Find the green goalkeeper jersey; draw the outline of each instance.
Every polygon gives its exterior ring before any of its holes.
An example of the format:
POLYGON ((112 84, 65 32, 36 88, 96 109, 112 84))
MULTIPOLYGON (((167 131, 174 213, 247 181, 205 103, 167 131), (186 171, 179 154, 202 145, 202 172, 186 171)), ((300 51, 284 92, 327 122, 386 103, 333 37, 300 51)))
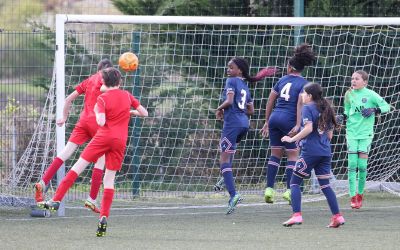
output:
POLYGON ((373 138, 374 132, 375 115, 371 115, 370 117, 366 118, 361 115, 361 110, 365 108, 380 108, 382 113, 388 112, 390 109, 390 105, 378 94, 372 90, 365 87, 364 88, 356 90, 353 89, 346 92, 345 97, 344 105, 345 115, 347 116, 346 131, 346 135, 348 139, 364 139, 373 138))

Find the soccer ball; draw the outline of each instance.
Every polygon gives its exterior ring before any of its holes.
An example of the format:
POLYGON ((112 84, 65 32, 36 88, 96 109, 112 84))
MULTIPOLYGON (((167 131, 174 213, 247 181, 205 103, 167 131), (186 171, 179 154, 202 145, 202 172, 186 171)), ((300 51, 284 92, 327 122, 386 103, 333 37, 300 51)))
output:
POLYGON ((138 68, 139 62, 138 58, 134 53, 130 52, 124 52, 119 58, 119 59, 118 63, 120 68, 127 72, 134 71, 138 68))

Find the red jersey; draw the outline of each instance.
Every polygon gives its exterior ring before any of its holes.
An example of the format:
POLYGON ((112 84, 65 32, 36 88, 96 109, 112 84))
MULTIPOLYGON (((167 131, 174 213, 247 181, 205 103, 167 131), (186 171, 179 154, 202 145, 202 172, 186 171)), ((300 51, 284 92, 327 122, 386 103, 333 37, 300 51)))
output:
POLYGON ((102 76, 100 71, 85 80, 75 87, 75 89, 80 95, 83 94, 85 95, 84 100, 84 106, 80 116, 80 120, 89 120, 89 122, 96 122, 94 110, 94 107, 97 101, 98 96, 102 94, 100 91, 100 89, 102 85, 102 76))
POLYGON ((126 141, 128 136, 128 125, 130 118, 130 110, 132 106, 135 110, 140 106, 140 102, 127 91, 119 89, 113 89, 109 90, 98 97, 97 101, 98 111, 100 113, 105 113, 106 122, 105 122, 104 126, 98 128, 97 132, 96 137, 101 136, 112 138, 117 138, 126 141))

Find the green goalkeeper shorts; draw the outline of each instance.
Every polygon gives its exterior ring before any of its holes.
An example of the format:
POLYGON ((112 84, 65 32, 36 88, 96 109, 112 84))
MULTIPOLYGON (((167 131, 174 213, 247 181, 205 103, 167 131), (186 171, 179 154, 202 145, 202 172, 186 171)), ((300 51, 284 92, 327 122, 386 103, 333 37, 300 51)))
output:
POLYGON ((370 139, 347 139, 347 143, 348 153, 362 153, 367 154, 369 153, 372 141, 372 138, 368 138, 370 139))

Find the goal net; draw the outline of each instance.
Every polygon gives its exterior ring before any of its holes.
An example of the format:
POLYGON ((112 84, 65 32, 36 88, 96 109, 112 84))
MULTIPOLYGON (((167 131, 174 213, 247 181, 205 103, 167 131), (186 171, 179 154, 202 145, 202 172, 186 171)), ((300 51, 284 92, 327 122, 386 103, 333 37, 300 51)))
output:
MULTIPOLYGON (((343 112, 344 93, 350 86, 350 77, 355 70, 362 69, 370 73, 369 87, 385 98, 392 106, 391 113, 378 116, 368 167, 367 190, 385 190, 399 195, 400 177, 400 121, 399 117, 400 67, 400 18, 367 18, 286 18, 174 17, 57 15, 57 38, 56 73, 51 85, 44 110, 28 148, 2 185, 0 203, 8 205, 26 204, 33 201, 32 185, 38 181, 56 153, 66 142, 80 114, 83 98, 75 101, 65 128, 55 128, 56 113, 59 117, 65 95, 70 94, 76 85, 95 72, 97 63, 104 58, 109 58, 117 66, 118 56, 130 50, 139 56, 139 70, 129 73, 123 72, 123 88, 132 92, 149 111, 149 118, 132 118, 129 128, 129 138, 123 166, 116 179, 116 197, 123 199, 142 197, 209 197, 214 196, 213 186, 219 178, 219 141, 222 125, 215 117, 215 110, 219 103, 226 77, 226 63, 234 56, 244 57, 249 61, 252 76, 263 67, 272 66, 278 67, 282 73, 250 85, 255 107, 248 135, 240 144, 233 160, 233 170, 237 189, 242 193, 262 196, 265 185, 266 164, 270 155, 268 139, 261 138, 260 131, 265 121, 265 106, 272 87, 285 72, 288 59, 296 45, 303 42, 309 43, 317 56, 317 62, 302 73, 307 80, 321 83, 327 96, 332 100, 338 112, 343 112)), ((336 132, 332 142, 333 146, 332 185, 339 196, 347 194, 347 159, 344 129, 336 132)), ((89 190, 92 166, 89 166, 69 192, 65 200, 86 199, 89 190)), ((322 199, 316 181, 312 178, 303 182, 304 201, 322 199)), ((285 189, 284 158, 277 176, 276 190, 282 193, 285 189)), ((64 164, 67 171, 77 161, 82 148, 64 164)), ((55 191, 56 183, 53 179, 49 192, 55 191)))

